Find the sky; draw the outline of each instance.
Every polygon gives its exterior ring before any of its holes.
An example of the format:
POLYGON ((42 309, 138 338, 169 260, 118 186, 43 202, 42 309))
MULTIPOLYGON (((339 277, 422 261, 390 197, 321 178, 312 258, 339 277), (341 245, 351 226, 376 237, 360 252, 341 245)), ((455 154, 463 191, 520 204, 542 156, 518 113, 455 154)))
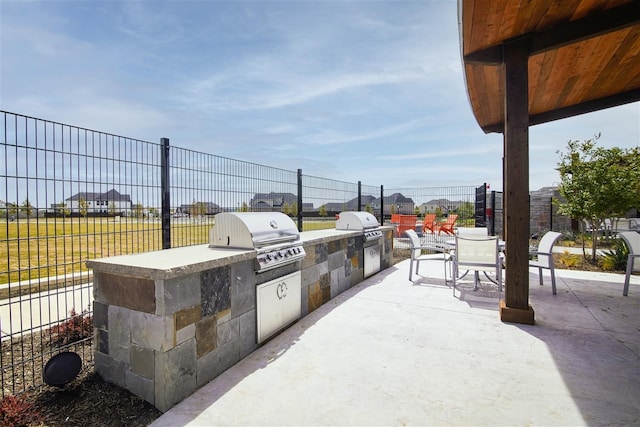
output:
MULTIPOLYGON (((303 174, 389 188, 412 188, 490 184, 492 190, 502 189, 502 134, 485 134, 477 124, 468 101, 462 67, 456 0, 386 1, 302 1, 269 0, 255 1, 162 1, 0 0, 0 110, 157 143, 165 136, 177 147, 290 170, 302 169, 303 174)), ((559 184, 556 168, 568 140, 586 140, 601 132, 600 146, 634 147, 640 145, 640 102, 530 128, 530 190, 559 184)))

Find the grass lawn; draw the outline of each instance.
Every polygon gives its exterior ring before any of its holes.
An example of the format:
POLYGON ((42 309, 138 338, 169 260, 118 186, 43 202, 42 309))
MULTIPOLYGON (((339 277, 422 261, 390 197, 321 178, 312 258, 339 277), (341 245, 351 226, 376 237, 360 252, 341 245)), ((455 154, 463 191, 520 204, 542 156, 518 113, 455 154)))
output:
MULTIPOLYGON (((91 218, 51 218, 23 219, 4 223, 0 230, 0 284, 87 271, 85 260, 127 254, 139 253, 162 249, 162 234, 161 221, 131 218, 91 218)), ((214 223, 213 218, 206 217, 202 219, 172 219, 171 228, 171 247, 179 247, 207 243, 209 230, 214 223)), ((335 219, 303 220, 303 231, 335 228, 335 219)))

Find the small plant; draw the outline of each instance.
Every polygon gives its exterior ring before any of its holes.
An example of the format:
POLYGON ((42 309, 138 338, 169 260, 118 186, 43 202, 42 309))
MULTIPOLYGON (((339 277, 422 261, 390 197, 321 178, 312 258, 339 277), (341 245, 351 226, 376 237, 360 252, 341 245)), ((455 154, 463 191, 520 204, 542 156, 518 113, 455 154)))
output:
POLYGON ((62 346, 91 337, 93 333, 93 322, 92 317, 87 310, 83 310, 79 315, 73 308, 70 312, 70 318, 63 322, 50 328, 49 330, 53 344, 58 346, 62 346))
POLYGON ((42 417, 32 404, 26 401, 25 397, 10 395, 6 395, 0 402, 0 427, 19 426, 27 426, 40 423, 42 417))
POLYGON ((557 257, 557 261, 562 267, 569 268, 574 268, 581 263, 581 256, 576 254, 572 254, 568 251, 565 251, 557 257))
POLYGON ((616 271, 625 270, 629 253, 629 250, 622 239, 616 239, 612 241, 612 249, 605 251, 601 263, 602 269, 609 271, 616 271))

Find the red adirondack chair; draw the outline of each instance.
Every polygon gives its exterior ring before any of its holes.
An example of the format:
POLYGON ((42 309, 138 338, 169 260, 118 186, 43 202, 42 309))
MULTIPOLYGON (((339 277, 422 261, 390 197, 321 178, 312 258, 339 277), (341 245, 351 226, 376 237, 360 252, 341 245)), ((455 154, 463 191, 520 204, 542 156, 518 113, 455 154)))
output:
POLYGON ((457 220, 458 216, 457 214, 450 214, 447 218, 446 222, 442 223, 435 223, 434 232, 438 232, 440 235, 442 231, 446 234, 454 235, 454 231, 453 229, 457 220))
POLYGON ((423 222, 423 233, 426 233, 428 229, 431 233, 434 233, 434 229, 436 221, 436 214, 425 214, 425 216, 423 222))

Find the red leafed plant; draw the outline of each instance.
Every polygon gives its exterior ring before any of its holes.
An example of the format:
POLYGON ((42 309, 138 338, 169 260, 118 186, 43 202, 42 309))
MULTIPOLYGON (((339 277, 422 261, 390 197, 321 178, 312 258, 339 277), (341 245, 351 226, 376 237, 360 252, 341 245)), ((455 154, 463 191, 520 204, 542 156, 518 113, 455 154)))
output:
POLYGON ((0 402, 0 426, 4 427, 15 426, 27 426, 40 423, 42 417, 32 404, 28 402, 21 396, 7 395, 0 402))
POLYGON ((91 337, 93 332, 93 321, 92 317, 87 310, 83 310, 79 315, 74 309, 71 309, 69 319, 61 323, 50 328, 51 339, 54 344, 60 346, 66 345, 75 342, 91 337))

